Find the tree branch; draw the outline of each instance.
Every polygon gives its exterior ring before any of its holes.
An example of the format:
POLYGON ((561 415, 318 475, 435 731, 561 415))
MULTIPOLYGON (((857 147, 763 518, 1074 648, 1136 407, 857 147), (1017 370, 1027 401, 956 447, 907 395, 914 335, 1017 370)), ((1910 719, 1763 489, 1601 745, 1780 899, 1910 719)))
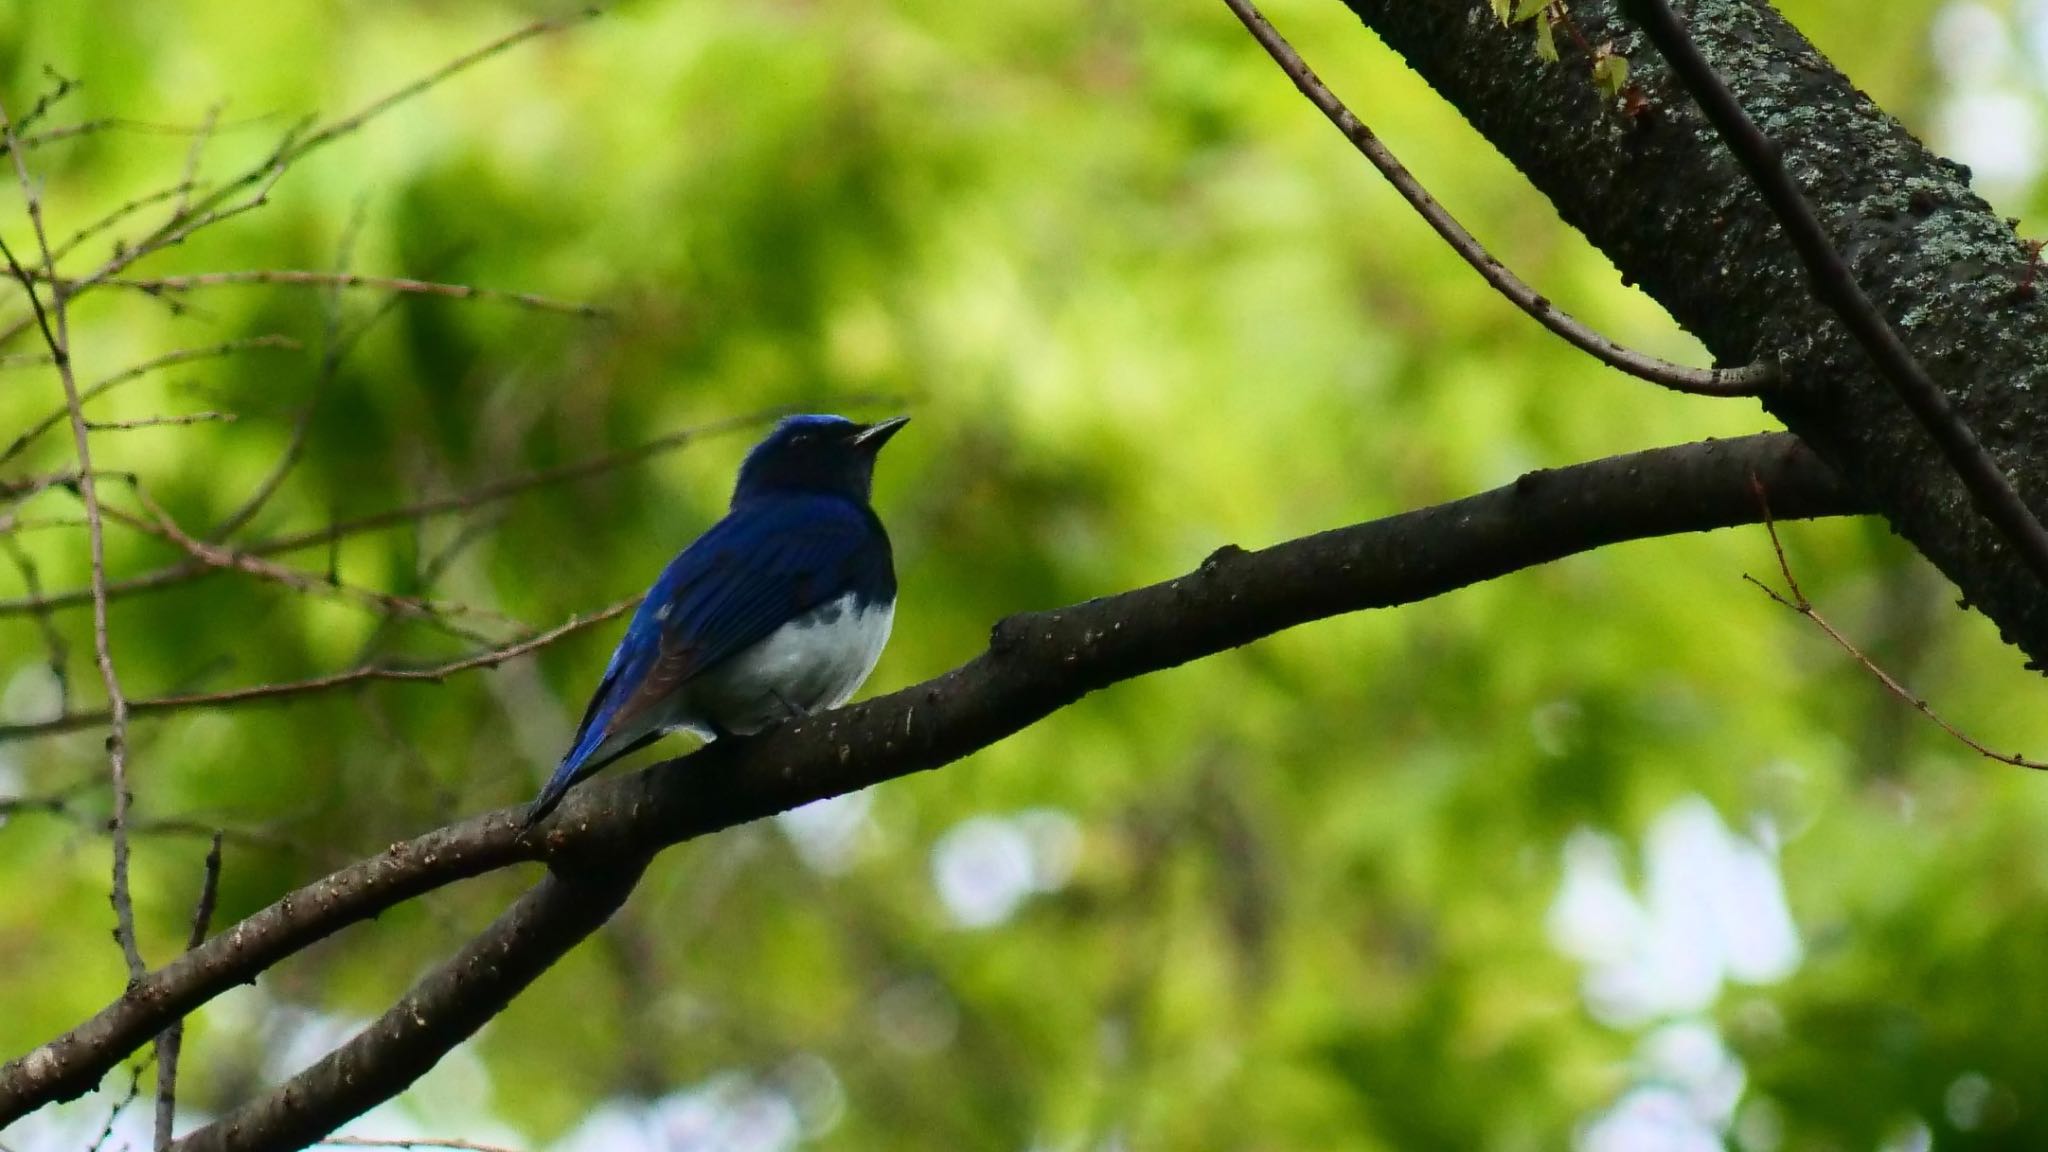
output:
MULTIPOLYGON (((518 641, 456 660, 428 666, 402 667, 368 664, 322 676, 201 693, 186 693, 130 700, 127 711, 132 718, 287 701, 296 698, 374 682, 439 682, 465 671, 489 668, 547 646, 568 635, 616 618, 637 606, 641 597, 635 596, 594 611, 572 616, 561 624, 518 641)), ((69 712, 44 720, 0 725, 0 744, 9 742, 99 727, 108 722, 109 714, 105 710, 69 712)))
POLYGON ((1224 0, 1227 5, 1305 97, 1309 99, 1462 259, 1478 271, 1491 287, 1553 333, 1607 365, 1632 376, 1681 393, 1718 397, 1753 396, 1778 381, 1777 366, 1766 362, 1730 369, 1695 369, 1656 358, 1621 345, 1563 311, 1512 272, 1453 217, 1355 114, 1332 92, 1250 0, 1224 0))
POLYGON ((1862 288, 1784 165, 1780 147, 1760 130, 1699 50, 1664 0, 1620 0, 1622 8, 1640 25, 1740 163, 1797 250, 1817 297, 1834 311, 1884 379, 1934 439, 1971 496, 1977 510, 1996 526, 2048 591, 2048 533, 1949 400, 1862 288))
MULTIPOLYGON (((675 431, 627 449, 556 467, 513 476, 463 492, 334 523, 318 529, 282 535, 239 547, 236 552, 248 557, 269 557, 329 545, 347 538, 484 507, 533 490, 616 471, 686 447, 698 440, 768 423, 792 410, 780 406, 675 431)), ((109 584, 110 601, 183 584, 221 570, 216 566, 192 559, 109 584)), ((52 594, 0 601, 0 617, 83 607, 92 603, 90 589, 72 589, 52 594)), ((72 482, 73 474, 67 473, 37 481, 35 489, 72 482)))
MULTIPOLYGON (((629 777, 586 783, 529 836, 518 831, 523 806, 484 815, 424 835, 300 889, 156 971, 73 1030, 0 1067, 0 1127, 47 1103, 87 1092, 129 1052, 167 1024, 317 940, 421 893, 522 860, 545 859, 561 869, 589 859, 641 858, 678 841, 955 760, 999 740, 1097 688, 1245 644, 1287 627, 1347 612, 1407 603, 1617 541, 1755 523, 1761 514, 1750 484, 1766 484, 1780 518, 1855 514, 1865 506, 1790 435, 1769 434, 1652 450, 1525 476, 1494 491, 1249 552, 1227 546, 1181 578, 1061 609, 1012 617, 994 628, 988 652, 937 679, 750 738, 727 740, 629 777)), ((406 1001, 432 1027, 436 1054, 461 1038, 440 1021, 478 1019, 473 995, 500 1004, 507 987, 496 975, 475 984, 436 975, 406 1001)), ((413 1049, 422 1033, 378 1031, 385 1038, 349 1057, 361 1075, 387 1057, 411 1070, 432 1064, 413 1049)), ((328 1125, 345 1119, 339 1108, 317 1112, 328 1125)))
MULTIPOLYGON (((126 771, 127 739, 126 703, 111 653, 103 518, 89 444, 90 436, 71 357, 67 288, 52 284, 47 315, 29 272, 1 242, 0 251, 11 273, 21 282, 60 379, 72 429, 79 470, 79 491, 87 521, 95 656, 108 702, 109 722, 106 743, 112 795, 110 900, 116 919, 114 936, 123 955, 132 984, 148 971, 138 943, 129 882, 129 847, 126 830, 130 800, 126 771)), ((4 109, 0 109, 0 139, 6 143, 45 271, 54 279, 55 265, 43 220, 41 198, 14 139, 14 128, 4 109)))
MULTIPOLYGON (((169 1025, 157 1040, 157 1092, 153 1131, 153 1147, 159 1152, 170 1147, 175 1123, 177 1078, 185 1023, 182 1018, 169 1025)), ((202 886, 195 905, 186 947, 188 951, 203 943, 208 933, 217 901, 222 859, 223 831, 213 833, 208 853, 204 860, 202 886)))
POLYGON ((291 1079, 285 1087, 191 1133, 171 1147, 179 1152, 222 1152, 229 1149, 299 1149, 316 1142, 344 1122, 400 1092, 427 1072, 446 1051, 470 1036, 586 936, 606 922, 630 894, 649 858, 629 855, 587 870, 558 869, 546 876, 448 962, 424 978, 379 1019, 347 1043, 291 1079))

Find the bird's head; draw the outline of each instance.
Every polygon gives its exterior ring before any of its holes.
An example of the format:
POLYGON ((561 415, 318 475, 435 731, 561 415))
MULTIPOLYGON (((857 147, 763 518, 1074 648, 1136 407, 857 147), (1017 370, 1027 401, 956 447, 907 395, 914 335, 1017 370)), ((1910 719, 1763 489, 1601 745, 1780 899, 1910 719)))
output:
POLYGON ((870 495, 875 458, 882 445, 908 421, 908 417, 896 417, 866 425, 835 415, 798 415, 784 418, 768 436, 750 451, 740 468, 733 499, 735 504, 758 495, 801 492, 837 494, 865 502, 870 495))

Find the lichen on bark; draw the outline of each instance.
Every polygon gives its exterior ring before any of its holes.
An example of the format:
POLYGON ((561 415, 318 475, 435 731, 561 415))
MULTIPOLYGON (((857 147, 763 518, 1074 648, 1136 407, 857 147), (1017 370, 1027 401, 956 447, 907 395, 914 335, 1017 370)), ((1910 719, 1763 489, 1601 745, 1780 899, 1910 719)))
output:
MULTIPOLYGON (((1934 445, 1808 286, 1806 275, 1761 198, 1655 53, 1607 0, 1586 0, 1571 11, 1590 43, 1614 42, 1650 103, 1648 115, 1631 118, 1600 96, 1583 61, 1542 62, 1522 35, 1489 18, 1484 0, 1346 0, 1347 4, 1531 181, 1560 214, 1727 365, 1776 358, 1789 384, 1763 402, 1768 410, 1808 442, 2036 663, 2048 664, 2048 595, 1972 505, 1934 445)), ((1776 11, 1760 0, 1697 0, 1685 8, 1689 30, 1753 119, 1774 141, 1864 288, 1941 385, 2037 515, 2048 512, 2048 297, 2018 291, 2032 257, 2010 225, 1969 188, 1967 170, 1936 155, 1843 76, 1776 11)))

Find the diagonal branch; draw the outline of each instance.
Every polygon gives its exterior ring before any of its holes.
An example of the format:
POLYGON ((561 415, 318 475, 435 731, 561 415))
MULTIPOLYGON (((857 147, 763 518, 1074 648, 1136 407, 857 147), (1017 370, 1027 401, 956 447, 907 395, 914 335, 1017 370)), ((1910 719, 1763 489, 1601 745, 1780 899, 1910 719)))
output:
POLYGON ((1227 5, 1297 87, 1414 208, 1438 235, 1500 294, 1561 338, 1612 368, 1680 393, 1717 397, 1752 396, 1778 381, 1776 365, 1764 363, 1729 369, 1696 369, 1656 358, 1623 346, 1574 318, 1532 288, 1495 257, 1440 204, 1376 135, 1332 92, 1250 0, 1224 0, 1227 5))
POLYGON ((397 1004, 354 1038, 294 1079, 326 1090, 276 1092, 188 1135, 170 1147, 182 1152, 251 1148, 299 1149, 317 1141, 337 1127, 336 1112, 346 1120, 399 1093, 433 1067, 443 1053, 471 1035, 586 936, 606 922, 631 893, 650 857, 630 854, 588 869, 558 869, 546 876, 448 962, 419 981, 397 1004))
POLYGON ((1832 309, 1885 380, 1936 442, 1982 514, 1997 527, 2042 585, 2048 585, 2048 533, 1950 401, 1860 285, 1782 161, 1782 149, 1761 131, 1705 58, 1664 0, 1622 0, 1622 8, 1641 26, 1748 175, 1793 244, 1809 276, 1815 296, 1832 309))
MULTIPOLYGON (((945 764, 995 742, 1095 689, 1245 644, 1288 627, 1347 612, 1408 603, 1615 542, 1757 522, 1760 512, 1749 487, 1752 473, 1770 486, 1780 518, 1855 514, 1865 506, 1792 437, 1778 433, 1658 449, 1524 476, 1514 484, 1475 496, 1250 552, 1224 547, 1188 576, 1058 610, 1012 617, 995 627, 988 652, 945 675, 872 701, 744 739, 729 740, 631 777, 586 783, 531 836, 518 831, 523 807, 486 814, 419 837, 300 889, 151 974, 88 1021, 0 1068, 0 1127, 51 1101, 83 1094, 154 1032, 314 942, 424 892, 523 860, 546 859, 560 868, 588 858, 633 859, 674 843, 819 799, 945 764)), ((481 1020, 467 996, 502 997, 503 984, 471 985, 432 977, 407 1002, 436 1029, 442 1019, 481 1020)), ((326 1065, 318 1077, 292 1086, 329 1132, 361 1104, 326 1065)), ((387 1057, 409 1068, 431 1064, 408 1046, 431 1043, 437 1055, 461 1036, 438 1030, 431 1041, 395 1032, 350 1059, 357 1075, 387 1057)), ((245 1126, 230 1147, 274 1147, 268 1132, 245 1126)), ((292 1131, 308 1131, 295 1105, 292 1131)))

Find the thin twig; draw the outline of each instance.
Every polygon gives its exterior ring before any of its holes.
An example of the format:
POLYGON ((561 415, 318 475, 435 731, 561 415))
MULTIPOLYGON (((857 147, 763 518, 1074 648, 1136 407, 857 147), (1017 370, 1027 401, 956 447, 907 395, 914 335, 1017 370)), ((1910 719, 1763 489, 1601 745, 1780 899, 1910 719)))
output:
MULTIPOLYGON (((95 654, 108 702, 109 733, 106 742, 112 792, 112 874, 110 898, 116 917, 115 933, 132 983, 145 977, 148 968, 139 950, 129 886, 126 826, 130 799, 126 774, 127 711, 112 655, 108 621, 104 529, 85 416, 70 356, 66 288, 52 284, 47 315, 31 277, 1 241, 0 254, 22 285, 54 361, 65 392, 79 466, 79 490, 88 520, 95 654)), ((4 109, 0 107, 0 141, 6 142, 46 272, 54 279, 55 270, 42 217, 40 197, 18 147, 13 146, 13 127, 4 109)))
POLYGON ((194 189, 190 183, 181 183, 162 189, 140 195, 113 209, 98 219, 80 228, 69 238, 53 250, 53 257, 60 261, 88 240, 113 228, 123 220, 153 205, 176 198, 181 200, 194 189))
POLYGON ((218 124, 222 106, 217 103, 209 108, 200 129, 188 146, 186 161, 178 187, 180 191, 171 213, 172 220, 183 216, 187 210, 190 192, 194 188, 204 149, 211 139, 218 124))
POLYGON ((1863 290, 1783 163, 1781 147, 1761 131, 1708 62, 1664 0, 1623 0, 1623 7, 1643 29, 1742 166, 1798 252, 1817 297, 1835 313, 1877 369, 1936 442, 1981 513, 1996 526, 2036 578, 2048 586, 2048 533, 1955 407, 1863 290))
MULTIPOLYGON (((195 232, 267 203, 268 191, 292 164, 318 148, 353 132, 376 117, 464 71, 534 37, 570 27, 599 15, 599 8, 593 7, 565 16, 534 21, 452 61, 343 118, 307 132, 304 122, 287 132, 275 149, 258 163, 199 196, 181 202, 181 210, 154 231, 132 245, 122 245, 108 262, 73 285, 73 297, 107 281, 147 255, 181 243, 195 232), (248 199, 230 204, 236 193, 254 188, 248 199)), ((0 329, 0 346, 34 326, 34 317, 24 317, 0 329)), ((43 270, 54 281, 55 267, 43 270)))
MULTIPOLYGON (((254 849, 311 856, 308 846, 296 838, 262 827, 222 828, 218 823, 189 817, 140 818, 130 822, 129 831, 132 836, 195 837, 210 839, 217 835, 225 841, 254 849)), ((12 816, 43 815, 70 821, 87 831, 100 834, 108 832, 104 813, 95 805, 79 803, 80 797, 92 791, 97 780, 88 778, 47 793, 0 798, 0 827, 12 816)))
POLYGON ((450 1148, 455 1152, 513 1152, 503 1144, 478 1144, 473 1140, 378 1140, 369 1136, 332 1136, 313 1145, 313 1148, 450 1148))
MULTIPOLYGON (((37 277, 61 287, 66 298, 76 298, 147 256, 182 243, 199 231, 265 205, 270 191, 285 170, 282 166, 263 171, 264 178, 247 199, 191 217, 175 230, 160 230, 133 247, 124 247, 97 270, 85 277, 59 284, 53 261, 37 277)), ((30 315, 0 330, 0 346, 5 344, 37 323, 30 315)))
MULTIPOLYGON (((425 667, 362 666, 324 676, 206 693, 187 693, 129 701, 129 714, 136 718, 158 716, 182 711, 225 708, 262 703, 271 703, 371 682, 385 681, 438 683, 453 675, 481 668, 493 668, 506 661, 536 651, 571 634, 616 618, 637 606, 640 597, 632 597, 588 614, 574 615, 560 625, 517 642, 443 664, 425 667)), ((41 721, 0 726, 0 744, 96 727, 108 722, 106 711, 67 714, 41 721)))
POLYGON ((311 285, 504 302, 542 311, 565 313, 594 319, 608 315, 608 311, 595 305, 534 294, 399 277, 289 269, 258 269, 142 278, 115 276, 103 277, 97 282, 153 294, 180 293, 211 287, 235 285, 311 285))
MULTIPOLYGON (((238 551, 250 556, 275 556, 317 547, 327 547, 356 536, 483 507, 537 489, 613 472, 684 447, 700 439, 760 425, 792 411, 786 407, 776 407, 679 430, 624 450, 496 481, 465 492, 351 519, 335 521, 322 528, 282 535, 242 546, 238 551)), ((115 599, 183 584, 218 569, 196 561, 173 565, 114 583, 108 593, 115 599)), ((0 618, 45 609, 69 609, 91 603, 88 591, 71 590, 42 597, 0 601, 0 618)), ((889 397, 846 397, 847 405, 885 402, 889 397)), ((64 473, 43 486, 71 483, 76 473, 64 473)))
POLYGON ((45 78, 51 81, 51 88, 40 95, 33 106, 16 121, 15 128, 17 132, 25 132, 51 112, 67 97, 82 87, 81 82, 57 72, 53 67, 45 63, 43 70, 45 78))
POLYGON ((113 1104, 103 1125, 88 1152, 102 1152, 112 1137, 118 1119, 139 1097, 142 1077, 152 1058, 153 1054, 144 1056, 131 1067, 129 1081, 122 1097, 113 1104))
MULTIPOLYGON (((165 136, 192 136, 209 135, 220 127, 234 128, 259 123, 272 117, 265 114, 243 118, 226 125, 218 125, 211 120, 197 125, 168 124, 123 117, 99 117, 22 136, 16 141, 23 152, 33 151, 44 145, 114 130, 165 136)), ((0 144, 0 151, 6 151, 8 146, 0 144)))
MULTIPOLYGON (((232 511, 207 535, 210 540, 223 541, 253 519, 277 492, 303 456, 318 406, 339 373, 340 367, 352 348, 384 317, 396 309, 401 297, 389 295, 369 317, 346 333, 342 330, 343 306, 339 288, 329 288, 323 309, 321 352, 313 383, 300 403, 286 447, 272 467, 241 505, 232 511)), ((336 272, 345 271, 352 259, 354 248, 366 218, 366 200, 357 197, 337 245, 336 272)))
POLYGON ((242 190, 268 178, 316 150, 361 128, 366 123, 457 75, 535 37, 568 28, 598 16, 599 8, 591 7, 565 16, 536 20, 455 59, 346 116, 309 131, 295 130, 265 159, 189 204, 184 218, 175 218, 142 244, 147 246, 157 237, 178 229, 194 214, 209 212, 242 190))
MULTIPOLYGON (((162 1033, 157 1042, 158 1061, 157 1094, 154 1121, 154 1148, 159 1152, 169 1148, 172 1142, 176 1108, 176 1083, 185 1022, 181 1017, 162 1033)), ((215 830, 205 859, 202 887, 193 912, 186 950, 196 949, 205 941, 216 905, 221 871, 223 831, 215 830)))
POLYGON ((188 426, 203 423, 232 423, 238 419, 237 414, 215 411, 206 411, 196 413, 157 416, 117 421, 88 421, 87 429, 94 432, 123 431, 163 427, 188 426))
POLYGON ((1983 757, 2001 763, 2033 770, 2048 771, 2048 763, 2035 761, 2019 755, 1998 753, 1962 731, 1935 711, 1927 701, 1907 688, 1853 643, 1816 610, 1799 585, 1789 564, 1771 513, 1766 491, 1761 481, 1752 476, 1752 487, 1763 513, 1763 522, 1768 531, 1778 567, 1790 595, 1781 593, 1746 572, 1742 578, 1754 585, 1779 604, 1810 620, 1895 696, 1911 706, 1957 741, 1983 757))
MULTIPOLYGON (((59 714, 72 710, 68 661, 69 647, 49 612, 38 612, 33 615, 47 654, 47 664, 58 686, 59 714)), ((41 587, 39 568, 20 542, 8 534, 0 543, 14 562, 30 595, 39 595, 41 587)), ((20 525, 10 525, 10 531, 20 531, 20 525)))
MULTIPOLYGON (((301 349, 300 342, 287 336, 273 334, 225 341, 211 346, 175 350, 131 366, 85 387, 80 394, 81 403, 90 401, 117 387, 158 369, 257 348, 301 349)), ((0 465, 8 462, 25 450, 29 444, 66 418, 69 408, 50 413, 20 434, 0 453, 0 465)))
POLYGON ((451 602, 439 602, 391 594, 346 583, 337 578, 317 576, 235 548, 201 541, 186 532, 139 484, 130 487, 146 512, 140 516, 109 505, 102 512, 109 518, 175 545, 199 562, 218 569, 238 571, 302 593, 337 595, 385 613, 430 621, 462 639, 481 642, 484 638, 468 630, 451 628, 447 617, 474 616, 522 631, 530 631, 525 622, 487 609, 451 602))
POLYGON ((1422 217, 1494 289, 1559 337, 1615 369, 1674 391, 1702 396, 1727 397, 1758 395, 1779 381, 1775 364, 1759 363, 1737 368, 1696 369, 1655 358, 1623 346, 1573 318, 1520 279, 1480 244, 1421 184, 1362 121, 1347 108, 1249 0, 1223 0, 1298 88, 1346 137, 1422 217))

